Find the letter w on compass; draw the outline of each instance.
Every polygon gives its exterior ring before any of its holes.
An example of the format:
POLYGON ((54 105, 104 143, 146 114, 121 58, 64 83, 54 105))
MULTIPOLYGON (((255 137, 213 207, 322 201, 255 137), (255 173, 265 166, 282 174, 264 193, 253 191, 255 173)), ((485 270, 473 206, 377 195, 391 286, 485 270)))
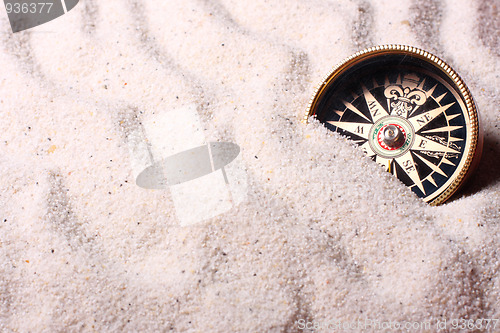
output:
POLYGON ((421 89, 424 84, 417 85, 419 78, 414 75, 406 75, 401 85, 396 84, 387 86, 384 92, 385 97, 388 99, 388 104, 390 107, 390 114, 402 117, 407 118, 420 106, 424 104, 427 99, 426 93, 421 89))

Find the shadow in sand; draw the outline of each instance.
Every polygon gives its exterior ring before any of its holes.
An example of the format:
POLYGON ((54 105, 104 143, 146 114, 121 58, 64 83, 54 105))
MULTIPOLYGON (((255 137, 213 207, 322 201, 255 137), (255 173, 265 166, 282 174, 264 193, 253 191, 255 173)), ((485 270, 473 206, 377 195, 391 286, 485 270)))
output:
POLYGON ((482 156, 479 166, 471 177, 460 191, 452 197, 452 201, 462 197, 471 195, 476 193, 487 187, 492 185, 500 181, 500 143, 495 141, 493 138, 485 136, 484 141, 482 156))

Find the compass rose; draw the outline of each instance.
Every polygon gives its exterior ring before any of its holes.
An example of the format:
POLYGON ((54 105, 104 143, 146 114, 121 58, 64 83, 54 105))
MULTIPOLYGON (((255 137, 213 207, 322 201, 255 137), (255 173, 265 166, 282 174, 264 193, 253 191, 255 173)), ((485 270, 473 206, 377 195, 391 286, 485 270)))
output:
POLYGON ((355 142, 366 154, 393 174, 427 202, 439 203, 447 199, 458 186, 455 182, 461 182, 471 162, 477 142, 477 118, 470 117, 478 114, 469 112, 471 100, 467 98, 448 75, 444 75, 442 70, 430 60, 422 62, 421 55, 416 52, 393 50, 380 57, 372 56, 377 52, 368 50, 357 57, 352 57, 331 74, 318 90, 311 103, 308 116, 314 115, 330 130, 339 132, 355 142), (368 53, 371 57, 363 58, 368 53))

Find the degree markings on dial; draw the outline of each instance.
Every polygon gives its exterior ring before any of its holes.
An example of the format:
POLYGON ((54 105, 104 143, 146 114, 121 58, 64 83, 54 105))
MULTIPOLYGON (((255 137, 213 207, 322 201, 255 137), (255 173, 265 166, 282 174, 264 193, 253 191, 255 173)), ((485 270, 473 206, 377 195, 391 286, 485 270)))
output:
POLYGON ((362 123, 347 122, 335 121, 328 121, 326 122, 337 127, 343 130, 360 137, 364 139, 368 140, 368 135, 372 124, 362 123))
POLYGON ((417 170, 416 164, 410 151, 406 152, 406 153, 399 157, 395 158, 396 161, 417 187, 421 190, 424 195, 426 194, 421 180, 417 170))
POLYGON ((408 119, 413 126, 415 130, 415 132, 417 132, 442 113, 443 113, 454 104, 456 103, 452 101, 452 103, 442 106, 439 107, 418 115, 419 116, 415 116, 408 118, 408 119))
POLYGON ((379 119, 385 116, 388 116, 389 114, 382 106, 378 101, 364 85, 362 85, 363 92, 365 100, 367 104, 368 109, 372 117, 372 120, 374 123, 379 119))

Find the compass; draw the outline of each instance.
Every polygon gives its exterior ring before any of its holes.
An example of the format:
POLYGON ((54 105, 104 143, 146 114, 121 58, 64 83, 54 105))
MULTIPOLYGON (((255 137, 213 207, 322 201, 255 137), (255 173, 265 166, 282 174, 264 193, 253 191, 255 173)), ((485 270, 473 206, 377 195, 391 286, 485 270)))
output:
POLYGON ((305 121, 314 116, 330 130, 338 132, 353 141, 370 157, 394 175, 425 201, 435 205, 441 204, 457 191, 472 172, 480 159, 482 140, 480 135, 477 110, 468 88, 455 71, 441 59, 423 50, 409 46, 393 45, 383 45, 363 50, 346 59, 332 70, 317 89, 310 103, 305 121))

